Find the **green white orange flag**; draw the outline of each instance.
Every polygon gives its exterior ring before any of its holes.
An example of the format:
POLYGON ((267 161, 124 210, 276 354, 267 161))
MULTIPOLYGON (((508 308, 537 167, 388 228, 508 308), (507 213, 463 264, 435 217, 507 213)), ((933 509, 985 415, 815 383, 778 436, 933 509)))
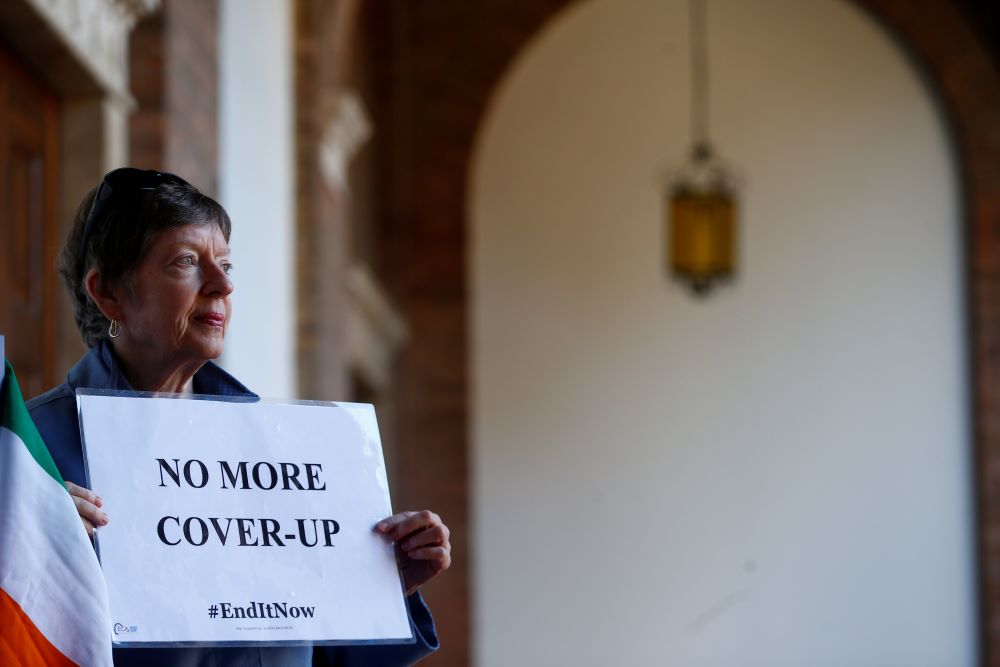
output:
POLYGON ((75 665, 103 667, 112 665, 110 626, 106 589, 100 566, 69 494, 51 456, 29 416, 11 366, 6 364, 0 386, 0 665, 24 666, 49 665, 75 665))

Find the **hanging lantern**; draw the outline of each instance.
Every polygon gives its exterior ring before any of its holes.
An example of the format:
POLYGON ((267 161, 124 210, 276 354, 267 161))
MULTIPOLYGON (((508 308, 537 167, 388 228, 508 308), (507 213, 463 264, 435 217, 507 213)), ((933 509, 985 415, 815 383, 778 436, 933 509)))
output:
POLYGON ((732 277, 736 269, 736 188, 730 172, 713 151, 708 140, 708 88, 707 33, 704 4, 701 0, 691 0, 692 117, 694 144, 689 161, 673 178, 668 189, 668 251, 669 265, 672 276, 689 286, 696 295, 706 296, 713 286, 732 277))
POLYGON ((695 147, 690 164, 674 179, 669 196, 669 257, 671 272, 678 279, 688 284, 696 295, 706 295, 715 283, 729 279, 735 271, 735 221, 736 205, 734 189, 723 165, 714 158, 707 144, 701 144, 695 147))

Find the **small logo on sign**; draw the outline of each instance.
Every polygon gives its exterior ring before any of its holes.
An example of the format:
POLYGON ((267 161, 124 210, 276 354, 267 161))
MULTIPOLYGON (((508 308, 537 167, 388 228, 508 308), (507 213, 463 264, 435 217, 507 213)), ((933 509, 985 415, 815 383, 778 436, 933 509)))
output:
POLYGON ((136 632, 138 628, 136 625, 125 625, 121 623, 115 623, 113 627, 113 631, 115 635, 118 635, 136 632))

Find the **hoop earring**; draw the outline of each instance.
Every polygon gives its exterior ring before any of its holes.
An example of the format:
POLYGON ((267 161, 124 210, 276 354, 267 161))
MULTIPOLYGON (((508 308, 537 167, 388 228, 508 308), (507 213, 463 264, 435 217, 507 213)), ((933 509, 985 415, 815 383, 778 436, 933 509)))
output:
POLYGON ((112 339, 119 337, 121 330, 120 322, 116 319, 112 319, 109 327, 108 334, 112 339))

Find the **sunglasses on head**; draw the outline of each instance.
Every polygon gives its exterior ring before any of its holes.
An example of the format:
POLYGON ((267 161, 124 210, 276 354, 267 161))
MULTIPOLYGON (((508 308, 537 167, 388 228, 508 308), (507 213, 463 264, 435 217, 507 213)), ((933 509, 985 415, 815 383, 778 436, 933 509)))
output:
POLYGON ((154 190, 158 186, 164 183, 171 183, 187 185, 186 181, 175 175, 151 170, 144 170, 126 167, 113 170, 104 176, 93 201, 85 222, 81 242, 81 255, 85 256, 87 245, 96 221, 115 204, 121 204, 138 198, 142 193, 154 190))

